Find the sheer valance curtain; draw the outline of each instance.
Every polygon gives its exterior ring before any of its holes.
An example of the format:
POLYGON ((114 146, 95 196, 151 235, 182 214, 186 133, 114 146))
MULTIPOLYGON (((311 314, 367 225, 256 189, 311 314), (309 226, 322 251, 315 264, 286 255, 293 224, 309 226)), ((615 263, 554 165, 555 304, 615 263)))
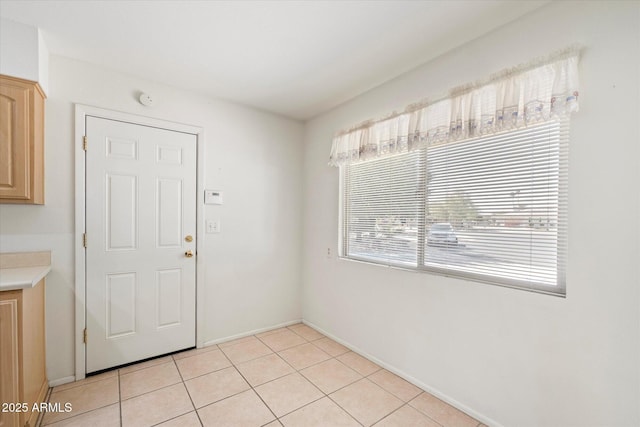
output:
POLYGON ((329 164, 334 167, 415 150, 434 143, 459 140, 497 133, 558 118, 578 110, 578 71, 579 47, 571 47, 542 60, 503 71, 482 82, 464 86, 451 90, 448 96, 436 101, 410 105, 401 113, 394 113, 383 119, 368 121, 348 130, 341 132, 334 137, 329 164))

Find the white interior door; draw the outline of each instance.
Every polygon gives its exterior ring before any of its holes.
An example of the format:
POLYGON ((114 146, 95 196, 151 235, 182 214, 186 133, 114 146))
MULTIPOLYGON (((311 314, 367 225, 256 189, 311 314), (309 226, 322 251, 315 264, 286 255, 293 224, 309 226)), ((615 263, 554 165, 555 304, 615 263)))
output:
POLYGON ((93 372, 193 346, 195 342, 196 218, 196 135, 88 116, 86 120, 87 149, 86 156, 86 321, 87 332, 86 355, 86 372, 93 372))

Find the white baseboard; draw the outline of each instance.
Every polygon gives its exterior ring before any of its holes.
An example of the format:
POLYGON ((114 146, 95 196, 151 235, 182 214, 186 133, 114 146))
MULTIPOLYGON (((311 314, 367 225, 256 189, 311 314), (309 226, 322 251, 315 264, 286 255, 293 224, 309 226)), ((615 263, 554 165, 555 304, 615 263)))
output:
POLYGON ((353 351, 379 365, 409 382, 471 416, 488 426, 498 427, 502 427, 502 425, 445 394, 398 369, 360 349, 324 330, 313 323, 303 320, 302 322, 326 336, 343 345, 353 351))
POLYGON ((253 330, 234 335, 212 340, 203 342, 203 347, 205 347, 245 337, 257 334, 271 330, 280 328, 303 322, 300 318, 296 320, 286 322, 263 328, 253 330))
POLYGON ((75 381, 75 376, 68 376, 66 377, 65 377, 49 381, 49 387, 53 388, 54 387, 73 382, 75 381))

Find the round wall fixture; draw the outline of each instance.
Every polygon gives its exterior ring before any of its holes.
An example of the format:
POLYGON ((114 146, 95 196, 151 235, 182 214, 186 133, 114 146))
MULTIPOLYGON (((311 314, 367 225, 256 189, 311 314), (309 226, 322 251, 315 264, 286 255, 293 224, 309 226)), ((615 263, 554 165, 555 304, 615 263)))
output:
POLYGON ((142 93, 139 98, 139 100, 142 105, 150 107, 154 105, 155 101, 154 100, 150 95, 146 93, 142 93))

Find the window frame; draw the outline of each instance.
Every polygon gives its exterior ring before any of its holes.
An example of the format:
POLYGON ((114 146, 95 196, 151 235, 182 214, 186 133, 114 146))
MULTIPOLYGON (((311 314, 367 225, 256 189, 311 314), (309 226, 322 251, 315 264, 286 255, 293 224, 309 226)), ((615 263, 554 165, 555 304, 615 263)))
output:
MULTIPOLYGON (((555 243, 557 268, 556 269, 556 285, 547 285, 528 280, 510 279, 471 272, 465 272, 449 268, 425 265, 426 240, 428 228, 427 219, 427 202, 421 207, 419 217, 416 250, 417 261, 416 267, 390 262, 378 262, 369 258, 352 255, 348 255, 349 243, 349 231, 345 218, 349 195, 346 193, 347 175, 351 166, 347 164, 339 167, 339 196, 338 259, 342 261, 354 262, 418 273, 425 273, 445 277, 476 282, 566 298, 566 270, 568 259, 568 225, 569 181, 568 177, 569 167, 569 135, 570 121, 569 116, 552 120, 558 124, 559 135, 558 140, 558 161, 557 165, 558 177, 557 203, 558 217, 557 237, 555 243)), ((420 184, 420 188, 426 201, 428 171, 420 175, 425 178, 420 184)), ((416 150, 421 152, 426 170, 427 146, 416 150)), ((466 141, 481 139, 487 136, 464 139, 466 141)), ((509 130, 495 135, 509 134, 509 130)), ((524 129, 520 128, 513 131, 520 131, 524 129)))

